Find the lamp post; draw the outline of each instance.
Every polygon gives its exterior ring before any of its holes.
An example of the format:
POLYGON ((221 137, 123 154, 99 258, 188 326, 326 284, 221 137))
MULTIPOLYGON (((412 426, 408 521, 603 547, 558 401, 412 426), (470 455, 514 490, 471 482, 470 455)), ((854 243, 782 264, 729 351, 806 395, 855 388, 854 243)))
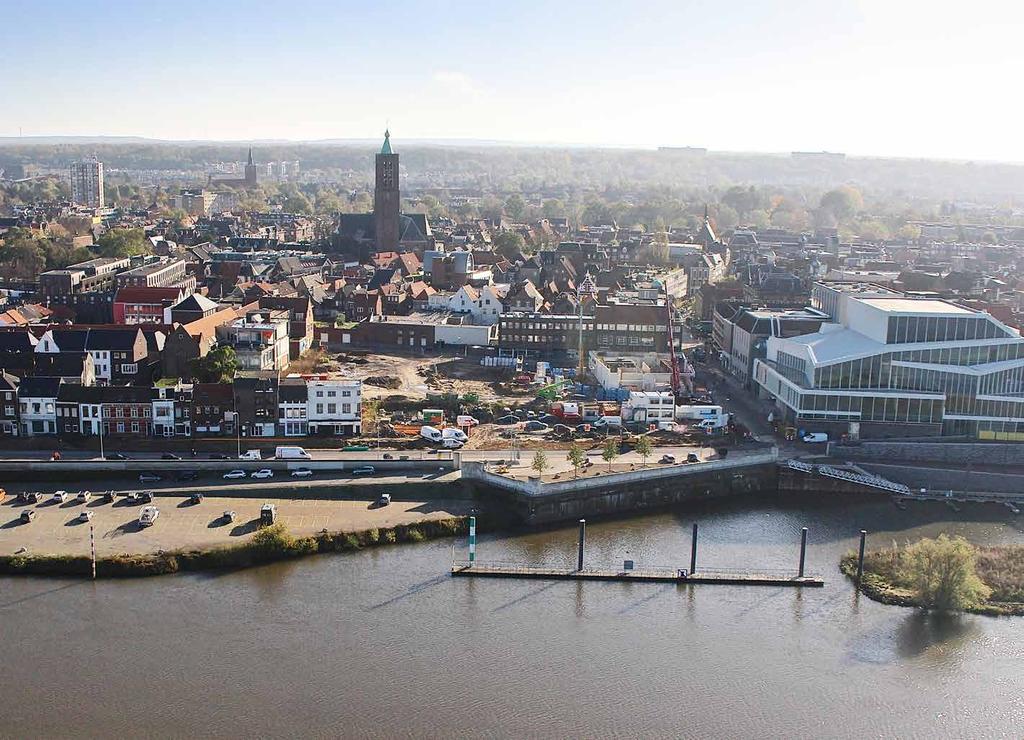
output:
POLYGON ((102 402, 99 406, 99 415, 98 428, 100 452, 100 456, 101 460, 105 460, 103 433, 103 425, 102 402))

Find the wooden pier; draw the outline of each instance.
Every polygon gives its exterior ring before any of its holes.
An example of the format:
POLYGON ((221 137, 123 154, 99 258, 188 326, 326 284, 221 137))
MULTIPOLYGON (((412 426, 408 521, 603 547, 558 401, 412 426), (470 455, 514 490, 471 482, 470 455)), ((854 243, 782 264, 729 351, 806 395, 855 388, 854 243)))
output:
POLYGON ((825 582, 820 578, 783 573, 763 573, 714 569, 691 573, 684 569, 660 568, 616 569, 580 569, 500 563, 456 561, 452 564, 451 575, 457 577, 511 578, 530 579, 668 583, 691 584, 748 585, 801 587, 822 587, 825 582))

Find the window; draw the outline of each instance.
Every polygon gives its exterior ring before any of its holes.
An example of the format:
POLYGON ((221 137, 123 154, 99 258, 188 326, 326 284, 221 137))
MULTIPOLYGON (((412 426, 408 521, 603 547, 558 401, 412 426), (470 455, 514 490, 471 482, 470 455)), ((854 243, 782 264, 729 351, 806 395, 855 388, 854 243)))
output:
POLYGON ((131 431, 134 433, 138 433, 140 428, 139 426, 139 422, 132 422, 131 425, 131 431))
POLYGON ((316 413, 319 414, 323 414, 324 405, 322 403, 318 403, 317 405, 316 403, 316 413))
POLYGON ((328 414, 332 414, 332 415, 336 413, 337 405, 338 404, 333 403, 329 403, 328 406, 328 414))

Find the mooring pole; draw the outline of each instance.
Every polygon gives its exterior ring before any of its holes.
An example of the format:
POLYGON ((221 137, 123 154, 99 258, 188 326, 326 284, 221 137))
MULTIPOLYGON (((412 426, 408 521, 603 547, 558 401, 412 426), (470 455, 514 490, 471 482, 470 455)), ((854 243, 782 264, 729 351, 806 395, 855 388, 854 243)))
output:
POLYGON ((578 551, 577 570, 580 571, 583 569, 584 561, 584 553, 585 533, 586 519, 579 519, 578 551))
POLYGON ((866 530, 861 530, 860 535, 857 572, 857 583, 860 584, 863 574, 865 552, 866 536, 866 530))
POLYGON ((96 580, 96 554, 95 549, 94 528, 91 522, 89 530, 90 534, 91 567, 92 580, 96 580))
POLYGON ((803 526, 801 536, 801 541, 798 578, 804 577, 807 535, 808 529, 803 526))
POLYGON ((697 550, 697 544, 698 524, 694 523, 692 527, 691 545, 690 574, 694 573, 696 568, 697 550))
POLYGON ((475 561, 476 547, 476 517, 471 515, 469 522, 469 560, 471 564, 475 561))

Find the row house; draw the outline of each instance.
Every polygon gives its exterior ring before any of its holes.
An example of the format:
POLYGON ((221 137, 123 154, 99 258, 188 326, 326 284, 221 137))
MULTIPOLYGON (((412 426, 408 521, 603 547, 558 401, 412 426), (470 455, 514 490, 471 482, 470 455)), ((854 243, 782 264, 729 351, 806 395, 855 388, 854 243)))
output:
POLYGON ((301 378, 285 378, 279 382, 279 432, 287 437, 305 436, 309 433, 308 416, 308 390, 306 381, 301 378))
POLYGON ((94 358, 96 381, 101 384, 124 385, 135 382, 141 369, 145 369, 149 351, 146 335, 138 328, 113 329, 101 328, 72 329, 51 329, 46 331, 35 346, 35 351, 40 353, 87 352, 94 358))
POLYGON ((20 379, 16 376, 0 369, 0 436, 17 436, 19 432, 18 401, 18 395, 20 379))
POLYGON ((197 436, 216 435, 234 435, 236 420, 233 388, 231 384, 213 383, 197 383, 192 386, 190 419, 192 424, 192 433, 197 436))
POLYGON ((314 322, 313 317, 313 301, 307 296, 264 296, 259 299, 258 308, 273 311, 286 311, 288 315, 289 358, 293 360, 297 359, 312 347, 314 322))
POLYGON ((191 383, 184 383, 176 381, 157 383, 152 390, 153 422, 153 436, 191 436, 192 427, 191 422, 192 397, 193 387, 191 383))
POLYGON ((165 310, 181 301, 185 294, 181 288, 173 287, 124 287, 117 290, 113 303, 113 319, 115 324, 125 325, 148 324, 160 324, 164 322, 165 310))
POLYGON ((320 378, 307 380, 307 405, 308 431, 309 435, 330 436, 352 436, 361 434, 361 380, 333 379, 322 376, 320 378))
POLYGON ((53 435, 57 433, 57 422, 56 407, 58 395, 64 382, 61 378, 37 376, 22 379, 18 389, 18 399, 21 436, 53 435))
POLYGON ((56 406, 57 433, 66 434, 117 436, 149 436, 153 433, 151 389, 146 387, 81 386, 63 383, 59 390, 56 406))

